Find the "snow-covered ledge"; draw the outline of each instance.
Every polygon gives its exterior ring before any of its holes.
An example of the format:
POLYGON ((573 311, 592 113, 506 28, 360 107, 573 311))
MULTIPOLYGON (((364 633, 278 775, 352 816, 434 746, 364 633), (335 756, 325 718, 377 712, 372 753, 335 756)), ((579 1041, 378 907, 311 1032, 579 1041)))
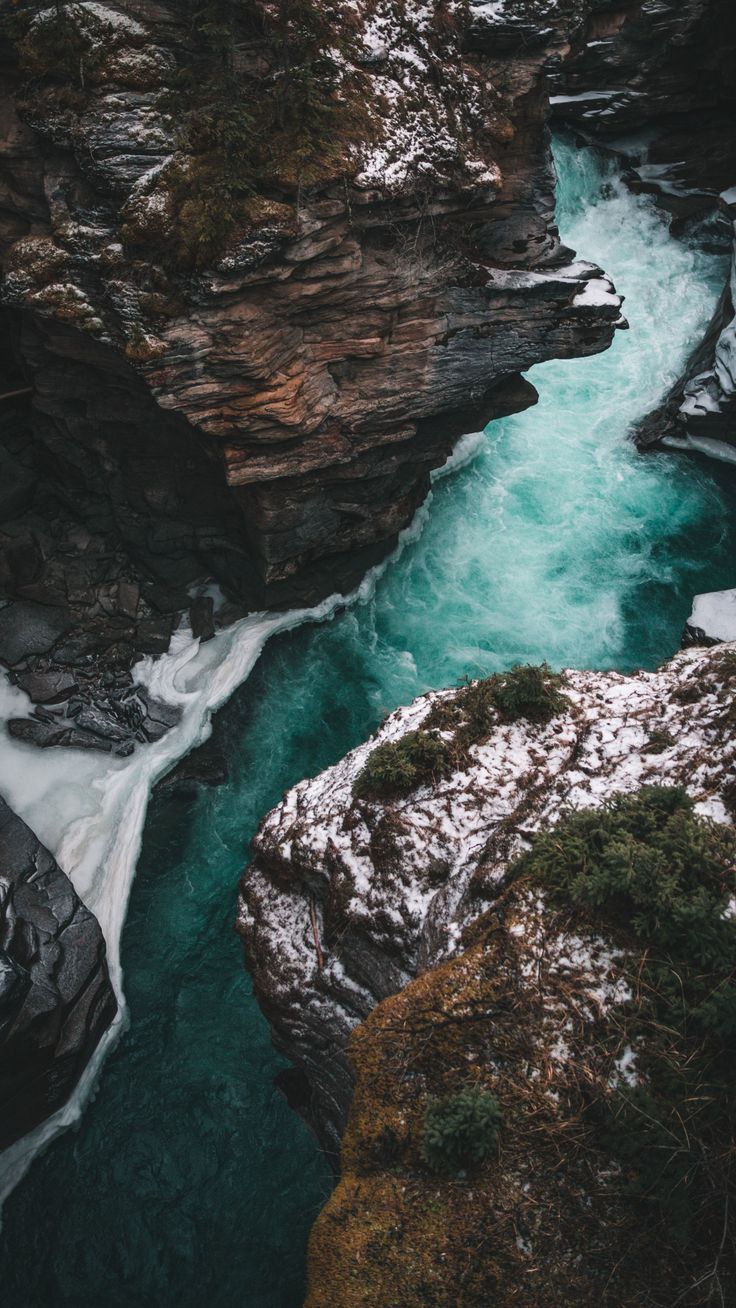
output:
POLYGON ((319 776, 296 785, 263 821, 255 840, 255 859, 241 881, 238 923, 258 998, 270 1022, 278 1047, 304 1071, 311 1097, 305 1113, 328 1149, 337 1151, 350 1100, 353 1083, 344 1050, 351 1031, 383 999, 403 988, 417 973, 461 951, 463 933, 493 901, 507 865, 541 825, 556 821, 562 809, 602 805, 614 792, 631 792, 648 783, 684 786, 695 799, 698 812, 729 824, 736 790, 736 738, 729 712, 736 683, 736 643, 684 650, 658 671, 625 676, 614 672, 567 672, 564 690, 568 706, 547 724, 496 721, 484 739, 470 747, 460 769, 397 800, 355 799, 352 785, 375 747, 419 728, 434 705, 453 702, 461 690, 434 691, 392 714, 373 737, 319 776))
POLYGON ((713 644, 736 641, 736 588, 697 595, 694 600, 692 611, 687 621, 683 640, 683 644, 713 644))

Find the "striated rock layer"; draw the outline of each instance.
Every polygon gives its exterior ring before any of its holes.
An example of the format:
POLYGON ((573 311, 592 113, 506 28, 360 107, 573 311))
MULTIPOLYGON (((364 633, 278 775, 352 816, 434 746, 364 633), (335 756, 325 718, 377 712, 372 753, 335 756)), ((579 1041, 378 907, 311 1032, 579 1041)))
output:
POLYGON ((332 1157, 337 1158, 354 1081, 346 1053, 349 1034, 381 1000, 401 990, 414 976, 459 953, 470 929, 496 899, 507 862, 523 848, 527 835, 569 807, 597 806, 615 791, 631 791, 645 784, 683 785, 697 800, 697 810, 728 822, 736 772, 736 743, 731 712, 735 647, 685 650, 657 672, 625 676, 615 673, 567 672, 567 708, 545 726, 498 720, 450 776, 391 802, 354 798, 352 786, 373 748, 418 728, 438 705, 450 710, 462 691, 433 692, 391 715, 373 738, 316 779, 303 781, 264 819, 254 840, 255 859, 241 879, 238 924, 258 1000, 270 1022, 277 1047, 302 1070, 301 1109, 332 1157))
MULTIPOLYGON (((404 4, 359 6, 341 76, 360 81, 360 117, 347 102, 335 121, 352 124, 340 159, 319 151, 306 180, 277 170, 221 254, 204 267, 179 266, 174 171, 193 166, 175 114, 165 108, 192 53, 192 33, 180 9, 138 0, 62 6, 74 40, 85 51, 81 78, 59 61, 44 65, 44 32, 58 7, 48 4, 17 47, 4 43, 4 156, 0 166, 0 215, 6 324, 31 401, 32 451, 8 441, 6 460, 24 489, 4 507, 5 595, 68 607, 75 599, 58 592, 59 563, 101 618, 107 641, 126 652, 157 648, 195 586, 212 576, 240 606, 289 605, 350 588, 393 544, 427 492, 429 472, 444 460, 456 436, 534 401, 534 391, 518 374, 543 359, 593 353, 609 345, 621 306, 597 268, 573 261, 558 239, 547 128, 547 76, 582 8, 568 3, 548 22, 546 3, 527 3, 524 23, 510 23, 502 8, 451 6, 443 17, 404 4), (39 529, 38 510, 53 501, 61 524, 60 541, 43 540, 30 576, 19 574, 19 541, 25 558, 39 529)), ((233 60, 247 78, 255 60, 253 40, 236 34, 233 60)))
POLYGON ((117 1005, 109 979, 105 955, 105 943, 96 920, 80 901, 68 879, 31 831, 0 798, 0 1149, 5 1148, 62 1106, 72 1092, 98 1042, 116 1014, 117 1005))
POLYGON ((732 250, 732 272, 708 332, 663 406, 640 426, 635 436, 642 447, 659 442, 696 450, 727 461, 736 460, 735 278, 736 242, 734 231, 736 172, 736 11, 729 0, 635 0, 625 3, 605 0, 592 6, 576 32, 552 97, 553 115, 615 153, 626 164, 628 185, 638 192, 651 194, 672 217, 673 230, 683 233, 696 229, 732 250))

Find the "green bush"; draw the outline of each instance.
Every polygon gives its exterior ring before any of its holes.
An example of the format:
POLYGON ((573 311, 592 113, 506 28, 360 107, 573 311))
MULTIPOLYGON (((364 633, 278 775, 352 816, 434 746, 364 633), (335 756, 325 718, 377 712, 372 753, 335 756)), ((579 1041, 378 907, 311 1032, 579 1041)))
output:
POLYGON ((656 754, 662 753, 674 745, 675 741, 671 734, 665 729, 661 727, 655 727, 650 730, 647 743, 643 747, 642 752, 656 754))
POLYGON ((736 887, 736 839, 726 827, 696 816, 691 798, 681 788, 647 786, 632 795, 615 795, 604 808, 576 811, 535 837, 530 851, 517 863, 517 871, 539 878, 557 901, 574 904, 590 916, 633 931, 643 942, 688 958, 705 967, 717 967, 730 958, 733 963, 736 946, 736 921, 723 915, 730 894, 736 887))
POLYGON ((421 1146, 421 1154, 424 1162, 433 1172, 453 1172, 479 1164, 487 1158, 496 1144, 502 1116, 499 1104, 494 1095, 477 1087, 471 1086, 441 1098, 430 1099, 425 1110, 421 1146))
POLYGON ((569 920, 571 907, 592 929, 603 930, 632 951, 631 1001, 617 1010, 617 1049, 626 1044, 637 1050, 640 1084, 622 1087, 590 1106, 603 1144, 619 1158, 633 1194, 659 1208, 662 1219, 679 1240, 709 1240, 721 1221, 730 1168, 736 1178, 736 921, 729 906, 736 892, 736 838, 730 829, 697 815, 686 791, 677 788, 645 787, 635 794, 614 796, 604 808, 565 814, 556 825, 537 834, 530 850, 515 864, 514 874, 544 887, 550 906, 562 909, 569 920))
POLYGON ((537 723, 545 723, 568 707, 568 700, 560 691, 563 681, 562 676, 551 671, 546 663, 539 665, 516 665, 508 672, 463 684, 452 700, 439 701, 433 706, 423 724, 425 728, 439 728, 453 732, 456 755, 460 760, 470 746, 480 742, 489 735, 498 716, 508 721, 523 719, 537 723))
POLYGON ((568 701, 559 691, 562 681, 561 675, 552 673, 547 664, 539 665, 515 665, 508 673, 494 679, 493 698, 495 705, 501 716, 510 721, 523 719, 544 724, 567 707, 568 701))
POLYGON ((421 784, 448 774, 451 768, 451 756, 449 747, 437 733, 419 730, 408 733, 394 742, 386 742, 376 747, 370 754, 366 763, 353 784, 353 793, 357 798, 372 797, 389 797, 405 795, 421 784))

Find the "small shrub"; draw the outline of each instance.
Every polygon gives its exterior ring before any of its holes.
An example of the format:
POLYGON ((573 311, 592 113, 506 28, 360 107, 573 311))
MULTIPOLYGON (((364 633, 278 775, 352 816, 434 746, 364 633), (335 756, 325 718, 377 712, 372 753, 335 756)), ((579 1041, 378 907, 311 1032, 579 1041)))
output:
POLYGON ((736 922, 723 916, 728 896, 735 888, 736 837, 726 828, 695 815, 693 801, 682 788, 651 786, 630 795, 617 795, 601 809, 586 809, 573 813, 535 837, 530 851, 517 863, 517 870, 540 879, 555 900, 573 904, 591 916, 605 917, 611 924, 631 929, 644 942, 693 957, 704 966, 718 965, 736 947, 736 922))
POLYGON ((656 754, 662 753, 674 745, 675 741, 671 734, 665 729, 660 727, 655 727, 649 733, 648 742, 642 747, 642 752, 656 754))
POLYGON ((534 838, 530 851, 517 862, 514 872, 543 886, 551 906, 570 914, 571 905, 592 928, 603 927, 638 953, 629 1002, 616 1011, 620 1038, 637 1050, 640 1084, 622 1087, 590 1106, 602 1145, 620 1159, 632 1196, 659 1209, 661 1219, 679 1241, 705 1241, 718 1229, 730 1171, 736 1173, 736 936, 736 919, 730 906, 736 893, 736 837, 728 828, 698 816, 689 795, 680 788, 644 787, 636 794, 615 796, 603 809, 572 812, 534 838))
POLYGON ((421 784, 447 774, 451 766, 450 749, 437 733, 419 730, 408 733, 395 742, 385 742, 372 751, 365 765, 354 782, 353 793, 357 798, 370 797, 388 797, 405 795, 421 784))
POLYGON ((506 719, 512 721, 523 719, 544 724, 567 707, 568 701, 559 691, 562 681, 560 675, 552 673, 545 662, 540 665, 515 665, 510 672, 496 679, 493 694, 495 704, 500 714, 506 719))
POLYGON ((453 1172, 479 1164, 487 1158, 496 1144, 502 1116, 498 1101, 494 1095, 477 1087, 471 1086, 441 1098, 430 1099, 425 1110, 421 1146, 421 1156, 427 1167, 434 1172, 453 1172))
POLYGON ((544 662, 540 665, 516 665, 508 672, 464 684, 452 700, 439 701, 434 704, 423 724, 425 729, 437 728, 453 732, 455 756, 459 762, 463 759, 469 747, 487 738, 499 716, 508 722, 523 719, 537 723, 545 723, 568 706, 568 700, 560 691, 563 681, 562 675, 553 673, 544 662))

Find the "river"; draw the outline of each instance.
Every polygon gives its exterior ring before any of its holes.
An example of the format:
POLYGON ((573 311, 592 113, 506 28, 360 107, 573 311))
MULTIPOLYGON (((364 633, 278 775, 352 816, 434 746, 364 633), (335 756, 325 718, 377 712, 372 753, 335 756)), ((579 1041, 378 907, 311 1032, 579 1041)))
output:
MULTIPOLYGON (((303 1295, 306 1235, 331 1182, 315 1142, 271 1085, 281 1064, 254 1000, 232 925, 237 882, 256 823, 289 785, 336 760, 373 730, 385 713, 428 688, 528 661, 592 668, 654 666, 676 650, 693 593, 735 585, 736 469, 667 453, 639 456, 627 438, 631 423, 654 407, 705 326, 724 280, 724 256, 671 238, 665 221, 649 200, 629 194, 609 164, 561 139, 557 144, 560 227, 565 241, 613 276, 631 326, 603 356, 541 365, 531 374, 541 396, 538 406, 464 442, 398 554, 346 611, 327 606, 330 618, 271 635, 254 668, 217 717, 214 733, 231 767, 227 784, 191 795, 153 795, 122 937, 121 961, 128 1007, 128 1026, 107 1058, 79 1124, 50 1143, 6 1201, 0 1253, 0 1281, 4 1308, 297 1308, 303 1295)), ((62 819, 66 792, 56 784, 54 812, 41 794, 23 812, 55 850, 73 848, 62 819)), ((209 663, 191 665, 187 687, 193 700, 218 659, 210 652, 209 663)), ((262 645, 256 639, 250 654, 224 682, 220 700, 248 671, 262 645)), ((124 801, 104 830, 118 844, 125 833, 124 801)), ((145 799, 159 767, 135 784, 145 799)), ((110 930, 121 928, 127 883, 110 930)), ((98 877, 95 892, 106 902, 110 885, 98 877)), ((91 828, 76 826, 78 846, 91 828)))

